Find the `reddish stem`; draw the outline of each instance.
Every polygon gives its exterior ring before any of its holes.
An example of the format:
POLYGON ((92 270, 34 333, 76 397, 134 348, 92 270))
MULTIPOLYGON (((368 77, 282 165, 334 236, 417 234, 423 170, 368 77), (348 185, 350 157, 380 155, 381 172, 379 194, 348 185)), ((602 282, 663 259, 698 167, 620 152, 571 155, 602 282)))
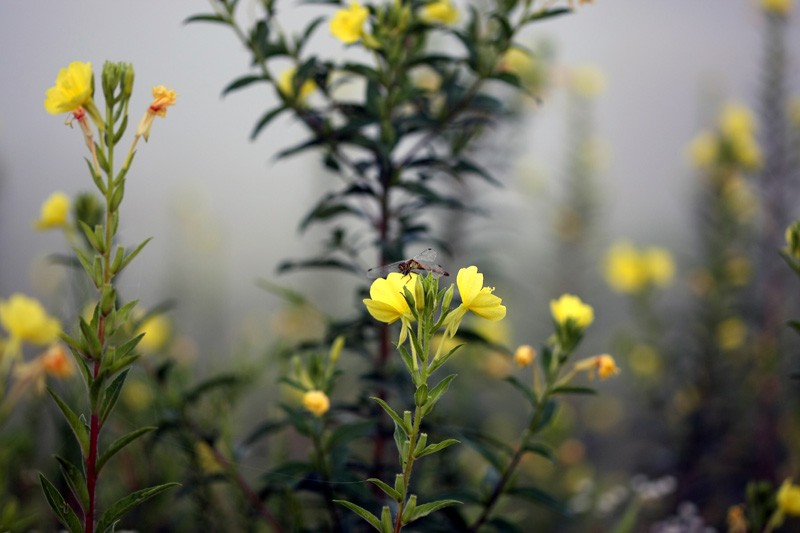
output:
MULTIPOLYGON (((97 478, 96 469, 98 440, 100 427, 98 415, 93 412, 91 416, 90 425, 90 445, 89 454, 86 459, 87 475, 87 488, 89 500, 88 508, 85 513, 84 519, 85 533, 94 533, 94 520, 95 490, 97 478)), ((100 363, 99 359, 95 359, 94 370, 94 376, 96 380, 99 369, 100 363)))

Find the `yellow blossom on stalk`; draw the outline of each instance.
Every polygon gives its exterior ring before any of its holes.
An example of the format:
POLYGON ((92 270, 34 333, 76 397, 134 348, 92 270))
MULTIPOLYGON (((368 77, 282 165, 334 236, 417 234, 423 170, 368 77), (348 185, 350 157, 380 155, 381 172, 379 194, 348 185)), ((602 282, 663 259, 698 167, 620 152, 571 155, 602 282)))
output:
POLYGON ((70 200, 68 196, 61 192, 55 192, 47 198, 41 207, 40 218, 34 222, 34 228, 38 230, 44 230, 53 228, 66 226, 70 205, 70 200))
POLYGON ((145 352, 154 352, 162 349, 165 345, 169 337, 171 328, 169 320, 162 314, 155 314, 145 319, 139 326, 136 335, 144 333, 145 335, 136 347, 145 352))
POLYGON ((521 369, 532 364, 536 356, 536 351, 529 345, 520 345, 516 350, 514 354, 514 361, 521 369))
POLYGON ((593 98, 598 96, 604 92, 606 85, 606 79, 605 75, 601 69, 594 65, 583 65, 572 70, 569 77, 569 82, 573 91, 579 95, 586 98, 593 98))
POLYGON ((447 24, 451 24, 456 22, 458 18, 458 11, 449 0, 437 0, 427 4, 422 9, 422 17, 426 22, 447 24))
POLYGON ((446 318, 447 328, 446 332, 453 338, 466 312, 471 311, 482 318, 493 321, 503 320, 506 314, 506 307, 501 304, 502 299, 493 294, 494 288, 483 286, 483 274, 479 273, 476 266, 459 269, 456 281, 462 303, 446 318))
POLYGON ((46 98, 44 102, 45 109, 52 114, 58 114, 73 111, 79 107, 85 106, 91 102, 93 90, 92 83, 92 72, 91 63, 82 63, 77 61, 69 64, 68 68, 60 70, 55 85, 46 91, 46 98))
POLYGON ((556 323, 560 325, 564 325, 570 320, 574 321, 575 325, 582 328, 588 327, 593 322, 594 318, 593 308, 581 301, 579 297, 568 294, 564 294, 557 300, 551 300, 550 306, 552 315, 556 323))
POLYGON ((357 2, 351 2, 349 8, 341 9, 337 11, 330 23, 330 32, 336 37, 347 44, 352 44, 359 40, 362 36, 364 23, 368 20, 369 10, 357 2))
POLYGON ((646 267, 637 249, 629 241, 619 241, 610 248, 605 257, 604 266, 604 272, 607 283, 615 290, 625 293, 635 293, 641 290, 647 282, 647 274, 646 267))
POLYGON ((693 166, 699 169, 708 169, 717 159, 719 151, 719 142, 715 135, 709 131, 701 131, 692 141, 688 149, 689 159, 693 166))
POLYGON ((776 13, 782 15, 788 15, 792 8, 792 0, 759 0, 761 8, 768 12, 776 13))
POLYGON ((41 304, 35 299, 17 293, 12 295, 7 301, 0 301, 0 322, 11 337, 6 348, 6 353, 13 355, 18 355, 22 341, 38 345, 47 345, 55 341, 61 331, 60 323, 57 319, 49 316, 41 304))
POLYGON ((613 357, 607 354, 590 357, 576 362, 574 368, 574 372, 588 371, 590 380, 594 379, 595 375, 599 375, 600 379, 606 379, 619 373, 620 369, 616 365, 613 357))
POLYGON ((716 329, 716 337, 717 345, 723 350, 734 350, 741 347, 745 342, 747 335, 747 326, 740 318, 732 317, 721 322, 716 329))
POLYGON ((785 238, 787 243, 786 252, 791 255, 796 258, 800 258, 800 218, 796 221, 788 226, 785 232, 785 238))
POLYGON ((515 74, 522 78, 529 74, 533 70, 534 58, 529 52, 518 46, 511 46, 503 55, 500 61, 500 70, 506 72, 515 74))
POLYGON ((668 249, 657 247, 651 247, 644 251, 643 255, 643 259, 650 282, 657 286, 663 287, 669 285, 674 278, 675 268, 673 257, 668 249))
POLYGON ((369 312, 375 319, 390 324, 401 319, 402 327, 399 341, 400 345, 405 341, 407 334, 407 326, 415 319, 404 297, 403 287, 411 282, 415 283, 414 288, 416 293, 417 274, 412 272, 407 277, 398 272, 392 272, 385 278, 377 278, 370 287, 370 299, 362 300, 369 312))
POLYGON ((154 99, 137 127, 136 136, 143 136, 148 142, 153 121, 156 116, 165 117, 166 115, 167 107, 175 105, 177 96, 174 90, 168 89, 170 88, 162 86, 153 87, 152 92, 154 99))
POLYGON ((305 408, 316 416, 321 416, 329 410, 330 406, 330 402, 328 397, 324 392, 317 390, 312 390, 305 393, 302 400, 303 405, 305 408))
POLYGON ((738 102, 728 102, 723 108, 719 121, 720 132, 728 139, 733 139, 750 136, 756 131, 756 119, 752 111, 744 105, 738 102))
POLYGON ((800 516, 800 486, 796 485, 793 485, 791 479, 786 479, 782 484, 777 493, 776 500, 779 510, 785 514, 788 515, 800 516))
POLYGON ((60 344, 54 344, 45 352, 40 357, 41 363, 44 370, 47 374, 63 379, 68 378, 74 375, 75 369, 70 358, 67 353, 65 348, 60 344))
POLYGON ((277 87, 279 91, 287 97, 296 99, 298 103, 302 104, 305 99, 316 89, 316 84, 311 80, 306 80, 299 89, 299 93, 296 94, 294 79, 297 71, 296 67, 290 67, 282 72, 277 82, 277 87))

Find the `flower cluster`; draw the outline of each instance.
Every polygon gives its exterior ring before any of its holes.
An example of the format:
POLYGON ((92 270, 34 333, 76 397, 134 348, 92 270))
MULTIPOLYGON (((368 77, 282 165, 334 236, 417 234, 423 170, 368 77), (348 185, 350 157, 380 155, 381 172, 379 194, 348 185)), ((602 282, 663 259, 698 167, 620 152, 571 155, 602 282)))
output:
POLYGON ((627 241, 621 241, 614 244, 606 254, 604 264, 604 273, 607 282, 614 290, 625 293, 638 293, 650 287, 664 287, 670 284, 674 276, 675 270, 674 261, 670 252, 664 248, 652 247, 640 250, 627 241))
POLYGON ((729 102, 724 107, 719 117, 716 129, 703 131, 693 140, 689 148, 690 159, 697 168, 707 170, 716 165, 737 166, 747 170, 755 170, 761 166, 762 158, 761 150, 755 136, 757 129, 756 120, 751 110, 742 104, 735 102, 729 102))

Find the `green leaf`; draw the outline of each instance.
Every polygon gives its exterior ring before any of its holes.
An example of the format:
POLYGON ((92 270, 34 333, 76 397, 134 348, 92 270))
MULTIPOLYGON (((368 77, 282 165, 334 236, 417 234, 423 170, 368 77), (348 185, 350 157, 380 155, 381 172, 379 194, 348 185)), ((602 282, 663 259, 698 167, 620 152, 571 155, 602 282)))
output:
POLYGON ((533 390, 528 386, 519 381, 515 376, 509 376, 503 379, 512 385, 524 395, 534 407, 537 403, 536 395, 533 390))
POLYGON ((512 487, 507 492, 508 495, 522 497, 537 503, 541 503, 550 508, 555 510, 565 516, 571 516, 571 513, 563 503, 541 490, 533 487, 512 487))
POLYGON ((578 394, 593 395, 598 394, 596 390, 588 387, 574 386, 562 386, 556 388, 551 391, 551 394, 578 394))
POLYGON ((92 246, 97 250, 102 252, 103 244, 97 238, 95 231, 91 228, 83 221, 79 219, 79 223, 87 239, 92 246))
POLYGON ((460 443, 460 441, 453 439, 448 439, 436 444, 429 445, 419 452, 415 454, 415 458, 419 458, 424 456, 430 454, 437 452, 451 445, 460 443))
POLYGON ((71 533, 83 533, 83 528, 77 516, 72 508, 66 503, 64 499, 55 487, 41 472, 39 475, 43 491, 50 506, 60 521, 67 529, 71 533))
POLYGON ((289 108, 286 106, 280 106, 269 111, 264 114, 259 120, 250 135, 250 140, 254 140, 258 135, 262 129, 281 113, 289 108))
MULTIPOLYGON (((84 269, 89 276, 94 282, 94 270, 92 262, 89 259, 82 251, 77 248, 72 248, 84 269)), ((94 286, 97 286, 96 282, 94 286)))
POLYGON ((555 456, 551 448, 541 443, 528 443, 524 448, 525 451, 533 453, 541 456, 549 460, 553 464, 555 464, 555 456))
POLYGON ((367 218, 363 211, 350 205, 341 203, 333 204, 329 204, 326 198, 310 212, 306 216, 302 221, 299 228, 301 232, 305 231, 311 223, 324 221, 347 214, 362 218, 367 218))
POLYGON ((82 470, 60 456, 56 455, 55 458, 59 464, 60 469, 68 485, 80 503, 83 509, 87 509, 89 505, 89 500, 88 491, 85 478, 82 470))
POLYGON ((467 445, 468 445, 477 452, 498 471, 503 471, 503 463, 494 450, 490 449, 486 444, 478 440, 475 440, 471 438, 466 438, 462 437, 467 445))
POLYGON ((172 482, 149 488, 137 491, 119 500, 110 507, 102 516, 98 522, 96 530, 102 532, 104 531, 128 512, 146 500, 173 486, 180 486, 180 484, 172 482))
POLYGON ((113 442, 98 459, 96 465, 96 471, 98 474, 109 459, 126 446, 138 438, 148 433, 157 429, 157 427, 143 427, 121 437, 113 442))
POLYGON ((276 270, 280 273, 301 269, 314 268, 330 268, 342 270, 346 272, 363 275, 363 270, 355 265, 336 259, 308 259, 304 260, 289 260, 281 262, 276 270))
MULTIPOLYGON (((429 368, 429 375, 431 374, 446 362, 460 348, 464 344, 459 344, 451 349, 445 354, 440 356, 439 358, 432 362, 429 368)), ((459 336, 461 333, 459 330, 459 336)))
POLYGON ((448 390, 451 382, 458 374, 453 374, 446 377, 435 386, 428 394, 428 399, 426 403, 423 407, 423 413, 428 414, 439 400, 448 390))
POLYGON ((395 489, 379 479, 375 478, 370 478, 366 480, 374 484, 380 488, 384 492, 393 499, 398 502, 402 500, 402 494, 395 489))
POLYGON ((409 523, 428 515, 435 511, 445 507, 458 504, 462 504, 462 502, 457 500, 442 500, 428 503, 416 507, 409 521, 409 523))
POLYGON ((415 386, 419 386, 420 376, 419 370, 414 370, 414 363, 412 358, 410 354, 404 346, 400 345, 397 347, 402 359, 408 370, 411 375, 413 381, 415 386))
POLYGON ((554 416, 556 409, 558 403, 553 400, 549 400, 542 408, 541 415, 539 416, 533 415, 531 422, 531 429, 534 433, 547 426, 554 416))
POLYGON ((462 158, 453 166, 453 170, 460 173, 470 173, 477 174, 490 184, 497 186, 502 186, 502 183, 496 180, 489 172, 468 160, 463 158, 462 158))
POLYGON ((377 530, 382 532, 381 522, 376 516, 365 509, 359 506, 348 501, 342 500, 333 500, 333 502, 340 504, 346 507, 357 514, 365 520, 377 530))
POLYGON ((233 387, 241 383, 240 377, 234 374, 223 374, 208 379, 202 382, 186 393, 184 397, 185 401, 189 403, 196 401, 206 394, 216 389, 221 388, 233 387))
POLYGON ((99 411, 101 424, 104 424, 117 402, 129 371, 129 369, 127 369, 114 378, 107 386, 104 392, 100 410, 99 411))
POLYGON ((523 22, 523 24, 539 20, 541 20, 573 12, 568 8, 556 8, 558 9, 553 9, 541 11, 532 14, 526 18, 523 22))
POLYGON ((145 335, 144 332, 140 334, 121 345, 116 349, 116 357, 121 358, 127 356, 130 352, 134 350, 141 340, 145 335))
POLYGON ((112 273, 117 274, 121 271, 136 257, 146 244, 152 240, 152 236, 144 241, 132 252, 123 260, 121 265, 118 270, 112 273))
POLYGON ((228 85, 222 92, 222 96, 224 96, 231 92, 242 88, 257 82, 263 82, 268 80, 261 75, 245 75, 235 80, 228 85))
POLYGON ((89 452, 89 437, 84 424, 79 418, 70 408, 53 390, 48 387, 48 391, 58 405, 71 428, 83 452, 84 456, 87 456, 89 452))
POLYGON ((184 24, 195 22, 203 22, 222 23, 227 24, 228 22, 222 15, 216 14, 198 14, 190 17, 184 20, 184 24))
POLYGON ((384 410, 399 426, 403 430, 407 436, 411 434, 411 428, 407 427, 403 419, 383 400, 377 397, 369 397, 376 401, 384 410))
POLYGON ((326 442, 326 449, 330 451, 340 446, 345 445, 356 439, 364 437, 370 434, 374 427, 373 421, 360 421, 350 424, 345 424, 335 429, 326 442))
POLYGON ((800 321, 788 321, 787 323, 789 327, 793 328, 793 329, 799 333, 800 333, 800 321))

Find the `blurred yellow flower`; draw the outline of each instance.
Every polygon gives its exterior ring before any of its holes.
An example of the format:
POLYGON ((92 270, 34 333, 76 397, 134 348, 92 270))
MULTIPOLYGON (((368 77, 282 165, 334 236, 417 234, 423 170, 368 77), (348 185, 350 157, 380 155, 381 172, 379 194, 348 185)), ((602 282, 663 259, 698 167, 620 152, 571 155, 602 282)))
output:
POLYGON ((169 87, 161 86, 153 87, 152 92, 154 100, 146 111, 137 128, 136 136, 143 136, 148 142, 153 121, 156 116, 165 117, 166 115, 167 107, 175 105, 177 96, 174 90, 170 90, 169 87))
POLYGON ((0 301, 0 322, 11 337, 6 348, 6 354, 18 355, 21 342, 26 342, 38 345, 47 345, 52 343, 57 339, 61 329, 58 319, 49 316, 38 300, 17 293, 12 295, 7 301, 0 301))
POLYGON ((459 269, 457 277, 457 285, 462 302, 446 319, 447 328, 446 332, 453 338, 465 314, 470 311, 487 320, 496 321, 503 319, 506 315, 506 307, 501 305, 502 299, 493 294, 494 288, 483 286, 484 279, 483 274, 479 273, 476 266, 459 269))
POLYGON ((362 6, 357 2, 351 2, 349 8, 341 9, 337 11, 330 23, 330 32, 336 37, 348 45, 356 42, 361 38, 363 31, 363 25, 367 20, 369 13, 368 9, 362 6))
POLYGON ((152 405, 153 399, 153 394, 149 385, 143 381, 137 380, 128 380, 125 385, 122 391, 122 400, 126 407, 137 412, 142 412, 152 405))
POLYGON ((615 290, 625 293, 637 293, 647 284, 647 273, 646 266, 637 249, 629 241, 617 241, 606 254, 604 264, 604 272, 607 283, 615 290))
POLYGON ((716 329, 716 341, 718 346, 723 350, 734 350, 741 347, 745 342, 747 335, 747 326, 740 318, 732 317, 721 322, 716 329))
POLYGON ((532 364, 536 356, 536 351, 529 345, 520 345, 516 350, 514 354, 514 361, 521 369, 532 364))
POLYGON ((204 441, 197 441, 194 446, 195 456, 201 470, 206 474, 214 474, 224 472, 225 468, 223 464, 218 459, 210 445, 204 441))
POLYGON ((637 344, 631 351, 628 358, 628 367, 637 375, 643 377, 653 377, 662 369, 662 362, 661 357, 657 351, 651 346, 644 344, 637 344))
POLYGON ((727 102, 723 108, 719 120, 719 125, 721 133, 728 139, 735 139, 739 137, 745 137, 752 136, 756 130, 756 118, 752 111, 744 105, 738 102, 727 102))
POLYGON ((745 515, 741 505, 736 505, 729 508, 727 517, 728 533, 747 533, 747 523, 745 515))
POLYGON ((158 351, 164 347, 169 337, 171 330, 170 322, 165 315, 159 313, 148 317, 141 323, 135 335, 146 334, 136 347, 145 352, 154 352, 158 351))
POLYGON ((575 93, 585 98, 595 98, 604 92, 606 87, 606 77, 604 73, 598 66, 592 65, 583 65, 573 69, 570 74, 569 79, 570 86, 575 93))
POLYGON ((760 167, 762 163, 762 156, 760 147, 754 136, 751 134, 734 137, 730 139, 732 151, 736 161, 748 169, 756 169, 760 167))
POLYGON ((655 285, 661 287, 669 285, 672 281, 674 277, 675 269, 674 261, 671 253, 667 249, 659 247, 650 247, 644 251, 643 258, 649 280, 655 285))
POLYGON ((529 52, 518 46, 511 46, 503 55, 500 61, 500 70, 518 75, 521 79, 533 70, 534 58, 529 52))
POLYGON ((733 286, 745 286, 750 279, 752 274, 752 266, 749 260, 743 256, 735 256, 727 260, 724 265, 724 271, 726 280, 733 286))
POLYGON ((589 357, 576 362, 574 368, 575 372, 588 371, 589 379, 594 379, 595 374, 599 375, 600 379, 606 379, 619 373, 620 369, 616 365, 613 357, 607 354, 597 356, 589 357))
POLYGON ((782 484, 777 493, 776 500, 779 510, 788 515, 800 516, 800 486, 796 485, 793 485, 791 479, 786 479, 782 484))
POLYGON ((392 272, 385 278, 377 278, 370 287, 370 299, 364 299, 363 302, 366 306, 368 311, 375 319, 390 324, 401 319, 402 327, 399 341, 400 345, 405 341, 407 334, 407 326, 413 321, 414 317, 404 296, 403 287, 410 283, 416 284, 417 273, 411 273, 406 276, 398 272, 392 272))
POLYGON ((459 14, 457 9, 452 4, 449 0, 437 0, 427 4, 422 9, 421 18, 427 22, 431 23, 454 24, 458 19, 459 14))
POLYGON ((690 161, 695 168, 704 170, 710 168, 717 159, 719 151, 719 144, 717 139, 713 133, 709 131, 703 131, 694 138, 689 146, 688 151, 690 161))
POLYGON ((70 358, 65 349, 62 345, 57 343, 53 345, 40 356, 41 363, 44 370, 47 374, 63 379, 68 378, 74 375, 75 369, 70 358))
POLYGON ((316 416, 321 416, 329 410, 330 406, 330 402, 328 397, 324 392, 317 390, 312 390, 305 393, 302 400, 303 405, 305 408, 316 416))
POLYGON ((307 97, 316 90, 316 84, 311 80, 306 80, 300 88, 299 92, 296 96, 295 84, 294 79, 297 71, 296 67, 290 67, 282 72, 277 82, 277 89, 288 98, 292 99, 296 98, 297 103, 302 104, 307 97))
POLYGON ((481 365, 486 372, 493 378, 500 379, 510 375, 511 371, 511 364, 509 358, 503 353, 496 350, 491 350, 485 357, 481 358, 481 365))
POLYGON ((46 98, 44 102, 45 109, 52 114, 58 114, 73 111, 79 107, 88 104, 92 99, 92 72, 91 63, 82 63, 77 61, 69 64, 68 68, 60 70, 56 81, 56 85, 46 91, 46 98))
POLYGON ((797 258, 800 258, 800 218, 786 228, 785 237, 787 244, 786 251, 791 255, 797 258))
POLYGON ((589 326, 594 320, 593 307, 583 303, 576 295, 564 294, 557 300, 551 300, 550 304, 552 316, 557 324, 564 325, 570 320, 574 321, 575 325, 582 328, 589 326))
POLYGON ((788 104, 788 112, 790 120, 795 127, 800 127, 800 94, 796 94, 791 97, 788 104))
POLYGON ((736 218, 739 222, 746 223, 752 220, 758 212, 758 198, 741 174, 735 173, 727 178, 722 185, 721 196, 723 202, 725 206, 736 218))
POLYGON ((34 228, 38 230, 44 230, 53 228, 66 226, 70 207, 70 200, 68 196, 61 192, 55 192, 47 198, 41 207, 40 218, 34 222, 34 228))
POLYGON ((790 12, 793 7, 792 0, 759 0, 761 7, 766 11, 776 13, 782 15, 786 15, 790 12))

